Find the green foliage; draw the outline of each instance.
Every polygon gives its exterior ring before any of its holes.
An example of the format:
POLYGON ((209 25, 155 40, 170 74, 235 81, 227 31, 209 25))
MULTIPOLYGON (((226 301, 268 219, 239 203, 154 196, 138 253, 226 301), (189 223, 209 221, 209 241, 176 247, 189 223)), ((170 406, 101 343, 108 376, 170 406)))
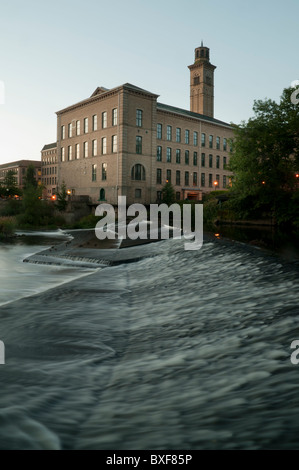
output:
POLYGON ((23 228, 42 227, 40 226, 46 227, 51 226, 55 224, 54 211, 54 205, 45 201, 41 200, 42 190, 40 186, 36 187, 36 188, 29 184, 24 191, 22 202, 22 213, 17 216, 18 225, 23 228))
POLYGON ((1 186, 1 195, 4 197, 13 197, 16 195, 21 195, 22 191, 18 188, 16 178, 16 174, 13 170, 9 170, 6 175, 1 186))
POLYGON ((38 184, 38 183, 35 176, 36 170, 33 164, 30 164, 27 168, 26 174, 23 187, 26 189, 30 187, 37 188, 38 184))
POLYGON ((162 189, 162 202, 168 205, 170 205, 176 202, 175 192, 174 188, 170 182, 166 182, 166 183, 162 189))
POLYGON ((95 228, 97 223, 99 222, 99 220, 103 218, 101 215, 101 217, 91 214, 82 218, 72 226, 75 229, 82 229, 95 228))
POLYGON ((57 196, 56 208, 61 212, 64 212, 66 209, 68 203, 67 198, 67 191, 65 182, 63 180, 63 182, 59 191, 58 189, 56 196, 57 196))
POLYGON ((12 217, 0 217, 0 238, 8 238, 14 235, 15 228, 16 226, 16 222, 14 218, 12 217))
POLYGON ((293 88, 283 90, 280 104, 271 100, 255 101, 253 109, 255 116, 247 122, 235 127, 235 135, 229 168, 234 174, 229 205, 231 209, 237 213, 240 218, 252 218, 270 216, 274 216, 279 223, 290 221, 293 217, 289 206, 293 204, 293 192, 296 187, 296 179, 295 175, 299 168, 299 106, 292 103, 290 98, 293 88))
POLYGON ((22 204, 20 200, 12 199, 8 199, 8 200, 4 202, 4 204, 1 208, 0 216, 14 216, 20 214, 22 210, 22 204))

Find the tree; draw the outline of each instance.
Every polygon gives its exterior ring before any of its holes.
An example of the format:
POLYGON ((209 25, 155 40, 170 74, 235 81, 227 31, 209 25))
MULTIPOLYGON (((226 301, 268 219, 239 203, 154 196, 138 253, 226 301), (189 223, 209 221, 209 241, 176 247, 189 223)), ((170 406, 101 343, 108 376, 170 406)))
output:
POLYGON ((261 215, 265 213, 274 215, 279 221, 287 218, 288 208, 297 184, 296 173, 299 169, 299 106, 292 103, 291 96, 293 89, 289 88, 284 90, 279 103, 269 99, 262 101, 255 101, 253 108, 255 116, 235 127, 232 155, 230 159, 229 168, 234 174, 232 181, 231 198, 231 204, 242 217, 261 215))
POLYGON ((66 209, 68 203, 67 198, 67 194, 66 185, 64 181, 63 182, 59 191, 58 189, 56 196, 57 198, 56 208, 61 212, 64 212, 66 209))
POLYGON ((30 164, 27 168, 24 184, 23 185, 24 189, 28 188, 29 187, 37 188, 38 184, 37 180, 36 179, 36 172, 35 168, 33 164, 30 164))
POLYGON ((8 170, 8 171, 3 181, 2 190, 2 194, 7 197, 10 197, 21 194, 21 192, 17 185, 16 176, 16 172, 12 170, 8 170))
POLYGON ((175 191, 171 183, 168 180, 162 189, 162 202, 168 205, 170 205, 176 201, 175 195, 175 191))

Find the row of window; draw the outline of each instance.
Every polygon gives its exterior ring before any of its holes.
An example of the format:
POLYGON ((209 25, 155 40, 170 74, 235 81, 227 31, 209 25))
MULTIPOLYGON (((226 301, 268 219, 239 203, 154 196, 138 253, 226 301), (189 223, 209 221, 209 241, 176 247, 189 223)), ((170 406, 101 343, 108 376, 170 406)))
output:
MULTIPOLYGON (((61 149, 61 160, 62 162, 66 161, 66 156, 68 161, 80 159, 81 150, 80 143, 74 145, 74 156, 73 153, 73 146, 63 147, 61 149), (67 156, 66 154, 67 151, 67 156)), ((98 142, 96 139, 91 141, 91 156, 98 156, 98 142)), ((107 142, 107 138, 103 137, 101 140, 101 155, 106 155, 108 152, 107 142)), ((113 135, 111 139, 111 153, 117 153, 117 135, 113 135)), ((83 158, 87 158, 89 155, 89 143, 84 141, 83 146, 83 158)))
MULTIPOLYGON (((202 152, 201 157, 201 167, 206 167, 206 163, 208 163, 209 168, 213 168, 214 159, 211 153, 208 157, 208 162, 206 162, 206 154, 202 152)), ((166 149, 166 162, 171 163, 172 161, 172 148, 168 147, 166 149)), ((163 162, 162 150, 162 146, 157 146, 157 162, 163 162)), ((185 150, 184 155, 184 161, 186 165, 190 165, 190 154, 189 150, 185 150)), ((181 149, 176 149, 176 158, 175 160, 177 164, 181 164, 181 149)), ((198 165, 198 153, 193 151, 193 165, 196 166, 198 165)), ((216 156, 215 162, 216 168, 220 169, 221 161, 220 156, 216 156)), ((227 158, 228 157, 224 156, 222 162, 224 170, 227 164, 227 158)))
MULTIPOLYGON (((166 141, 173 141, 173 131, 172 126, 168 125, 166 127, 166 141)), ((181 128, 176 128, 175 136, 175 140, 178 144, 182 142, 182 132, 181 128)), ((163 139, 163 127, 161 123, 157 123, 157 139, 163 139)), ((184 144, 190 144, 191 134, 189 129, 185 129, 184 136, 184 144)), ((231 142, 227 138, 223 138, 223 150, 227 152, 228 144, 230 142, 230 151, 232 150, 231 146, 231 142)), ((198 132, 193 130, 193 145, 198 147, 198 132)), ((214 148, 214 136, 209 134, 208 144, 209 148, 214 148)), ((201 147, 205 147, 207 142, 206 141, 206 134, 202 132, 201 137, 201 147)), ((221 139, 218 135, 216 138, 216 149, 219 150, 221 149, 221 139)))
MULTIPOLYGON (((106 181, 107 179, 107 163, 102 163, 101 168, 101 179, 102 181, 106 181)), ((96 182, 97 180, 97 164, 93 164, 91 169, 92 171, 91 178, 92 182, 96 182)))
POLYGON ((42 178, 42 183, 46 185, 57 185, 57 177, 49 177, 45 178, 42 178))
POLYGON ((57 156, 53 157, 51 157, 43 158, 41 163, 43 164, 41 165, 54 164, 52 163, 57 163, 57 156))
POLYGON ((48 168, 44 168, 42 169, 42 173, 43 177, 45 175, 57 174, 57 167, 46 167, 48 168))
MULTIPOLYGON (((74 120, 67 125, 67 137, 70 138, 76 135, 77 136, 81 134, 81 120, 74 120)), ((105 110, 101 115, 101 128, 103 129, 107 128, 108 124, 108 114, 105 110)), ((112 126, 117 126, 118 122, 118 111, 115 107, 112 111, 111 122, 112 126)), ((91 127, 92 131, 98 131, 98 117, 96 114, 92 116, 91 127)), ((87 117, 83 119, 83 134, 87 134, 89 131, 89 118, 87 117)), ((64 140, 66 137, 66 126, 62 124, 61 129, 61 140, 64 140)))
MULTIPOLYGON (((220 187, 220 175, 216 174, 215 178, 213 180, 213 174, 208 174, 208 181, 206 181, 206 174, 201 172, 201 179, 200 183, 201 187, 205 187, 207 182, 209 188, 216 187, 220 187)), ((198 185, 198 173, 194 172, 190 174, 187 170, 184 173, 184 185, 189 187, 191 183, 194 187, 198 185)), ((164 182, 172 182, 172 170, 167 168, 166 173, 166 180, 163 180, 162 175, 162 169, 157 168, 156 173, 156 184, 164 184, 164 182)), ((175 185, 181 186, 181 171, 176 169, 175 176, 175 185)), ((225 189, 229 181, 228 177, 225 175, 223 175, 222 185, 225 189)))

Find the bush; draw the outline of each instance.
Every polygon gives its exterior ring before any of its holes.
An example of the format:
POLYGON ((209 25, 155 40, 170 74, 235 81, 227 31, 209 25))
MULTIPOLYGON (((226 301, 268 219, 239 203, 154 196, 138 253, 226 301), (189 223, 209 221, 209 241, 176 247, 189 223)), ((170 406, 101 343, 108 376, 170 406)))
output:
POLYGON ((20 214, 22 210, 22 204, 20 200, 12 199, 6 200, 1 210, 1 215, 4 216, 14 216, 20 214))
POLYGON ((12 217, 0 217, 0 238, 8 238, 13 236, 14 234, 16 223, 15 224, 15 219, 12 217))
POLYGON ((82 229, 95 228, 100 219, 104 217, 101 216, 101 217, 91 214, 87 216, 85 216, 73 225, 74 230, 75 229, 82 229))

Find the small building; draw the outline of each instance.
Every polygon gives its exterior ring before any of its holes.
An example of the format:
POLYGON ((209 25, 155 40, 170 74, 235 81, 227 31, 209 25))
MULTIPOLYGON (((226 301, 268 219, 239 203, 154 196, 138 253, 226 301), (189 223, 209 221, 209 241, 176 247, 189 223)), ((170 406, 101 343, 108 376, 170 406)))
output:
POLYGON ((42 182, 44 189, 43 193, 43 197, 47 199, 51 199, 56 193, 57 189, 57 174, 58 170, 57 153, 57 142, 45 145, 41 151, 41 160, 42 178, 42 182))
POLYGON ((3 183, 8 172, 12 170, 15 174, 15 181, 17 186, 22 189, 24 185, 26 173, 29 166, 32 165, 35 167, 35 177, 38 183, 41 184, 41 162, 34 160, 19 160, 14 162, 3 164, 0 165, 0 183, 3 183))

